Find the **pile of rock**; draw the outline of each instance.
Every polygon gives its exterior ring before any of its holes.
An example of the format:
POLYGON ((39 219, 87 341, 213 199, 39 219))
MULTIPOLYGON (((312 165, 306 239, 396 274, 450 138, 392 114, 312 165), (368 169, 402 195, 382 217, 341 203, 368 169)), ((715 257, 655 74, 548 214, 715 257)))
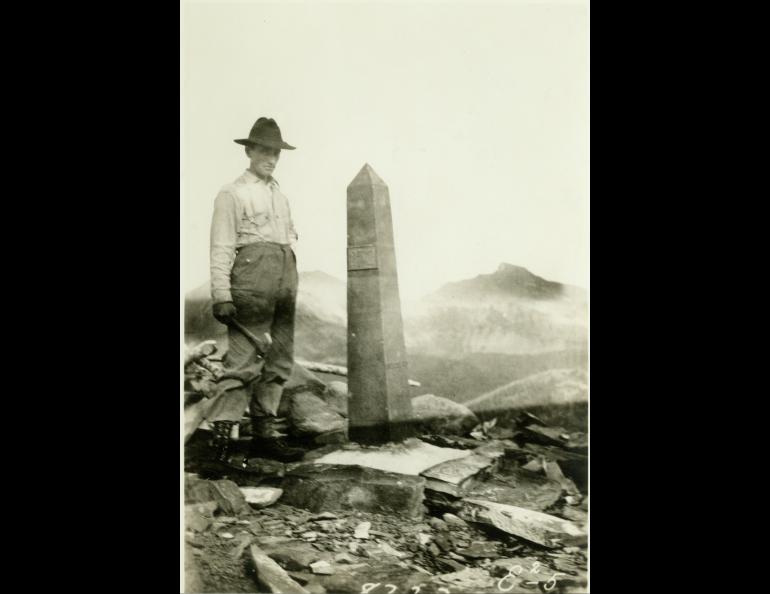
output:
MULTIPOLYGON (((226 480, 207 481, 188 474, 185 484, 187 545, 192 557, 233 569, 192 573, 193 579, 212 580, 230 571, 257 582, 261 591, 357 594, 365 590, 373 594, 395 591, 429 593, 567 591, 584 591, 587 583, 587 440, 585 434, 549 426, 531 414, 522 414, 504 427, 491 420, 481 421, 465 407, 431 394, 414 397, 415 426, 426 432, 421 438, 376 447, 347 443, 347 385, 340 381, 326 382, 297 364, 278 413, 289 418, 295 434, 314 448, 302 462, 288 465, 265 459, 248 459, 248 467, 226 480)), ((207 354, 186 367, 199 402, 215 391, 221 364, 207 354)), ((219 591, 229 591, 210 582, 205 587, 219 591)))
MULTIPOLYGON (((347 384, 336 380, 327 384, 301 365, 295 364, 290 378, 286 384, 278 415, 288 418, 290 432, 296 437, 317 445, 332 443, 341 443, 347 440, 348 423, 347 418, 347 384)), ((185 357, 185 439, 186 443, 199 427, 206 428, 205 417, 209 403, 223 392, 221 380, 226 376, 221 360, 221 355, 217 354, 215 341, 207 341, 187 350, 185 357)), ((240 428, 240 434, 247 436, 252 432, 246 409, 240 428)))

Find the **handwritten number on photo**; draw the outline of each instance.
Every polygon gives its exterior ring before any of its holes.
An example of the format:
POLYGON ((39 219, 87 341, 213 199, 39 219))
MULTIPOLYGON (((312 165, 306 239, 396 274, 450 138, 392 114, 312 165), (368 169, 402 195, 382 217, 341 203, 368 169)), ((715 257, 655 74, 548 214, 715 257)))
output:
POLYGON ((555 587, 556 583, 556 577, 559 576, 564 576, 567 574, 559 573, 554 573, 552 576, 544 586, 544 590, 546 591, 550 591, 551 590, 555 587), (550 587, 547 585, 551 583, 550 587))

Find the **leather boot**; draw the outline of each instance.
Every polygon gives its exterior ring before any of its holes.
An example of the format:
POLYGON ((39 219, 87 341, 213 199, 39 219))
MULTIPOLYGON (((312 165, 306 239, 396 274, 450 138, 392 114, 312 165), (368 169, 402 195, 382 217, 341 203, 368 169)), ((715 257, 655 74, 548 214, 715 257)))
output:
POLYGON ((298 461, 306 453, 304 449, 290 446, 285 440, 286 434, 281 432, 287 427, 284 419, 273 417, 256 417, 252 419, 253 435, 250 446, 249 457, 257 457, 275 459, 285 462, 298 461))
POLYGON ((214 434, 212 446, 213 454, 213 460, 217 462, 228 463, 231 445, 231 435, 232 427, 237 423, 234 421, 214 421, 212 424, 214 434))

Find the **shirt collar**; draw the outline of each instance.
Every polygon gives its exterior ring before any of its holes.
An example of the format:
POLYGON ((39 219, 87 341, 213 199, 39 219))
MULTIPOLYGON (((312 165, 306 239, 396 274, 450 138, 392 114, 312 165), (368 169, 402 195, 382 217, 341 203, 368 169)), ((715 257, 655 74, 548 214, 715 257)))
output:
POLYGON ((271 176, 266 182, 260 178, 249 169, 246 169, 244 175, 245 180, 249 182, 256 183, 265 183, 266 185, 278 187, 279 185, 275 178, 271 176))

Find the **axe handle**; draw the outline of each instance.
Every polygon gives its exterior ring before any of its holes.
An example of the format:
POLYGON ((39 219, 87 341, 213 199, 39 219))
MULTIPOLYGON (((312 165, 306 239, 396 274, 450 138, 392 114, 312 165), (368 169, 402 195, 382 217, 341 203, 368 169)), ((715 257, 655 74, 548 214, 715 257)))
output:
POLYGON ((262 341, 257 337, 247 328, 242 324, 233 318, 231 318, 229 322, 233 326, 239 330, 256 348, 260 355, 264 357, 266 351, 270 344, 270 341, 262 341))

